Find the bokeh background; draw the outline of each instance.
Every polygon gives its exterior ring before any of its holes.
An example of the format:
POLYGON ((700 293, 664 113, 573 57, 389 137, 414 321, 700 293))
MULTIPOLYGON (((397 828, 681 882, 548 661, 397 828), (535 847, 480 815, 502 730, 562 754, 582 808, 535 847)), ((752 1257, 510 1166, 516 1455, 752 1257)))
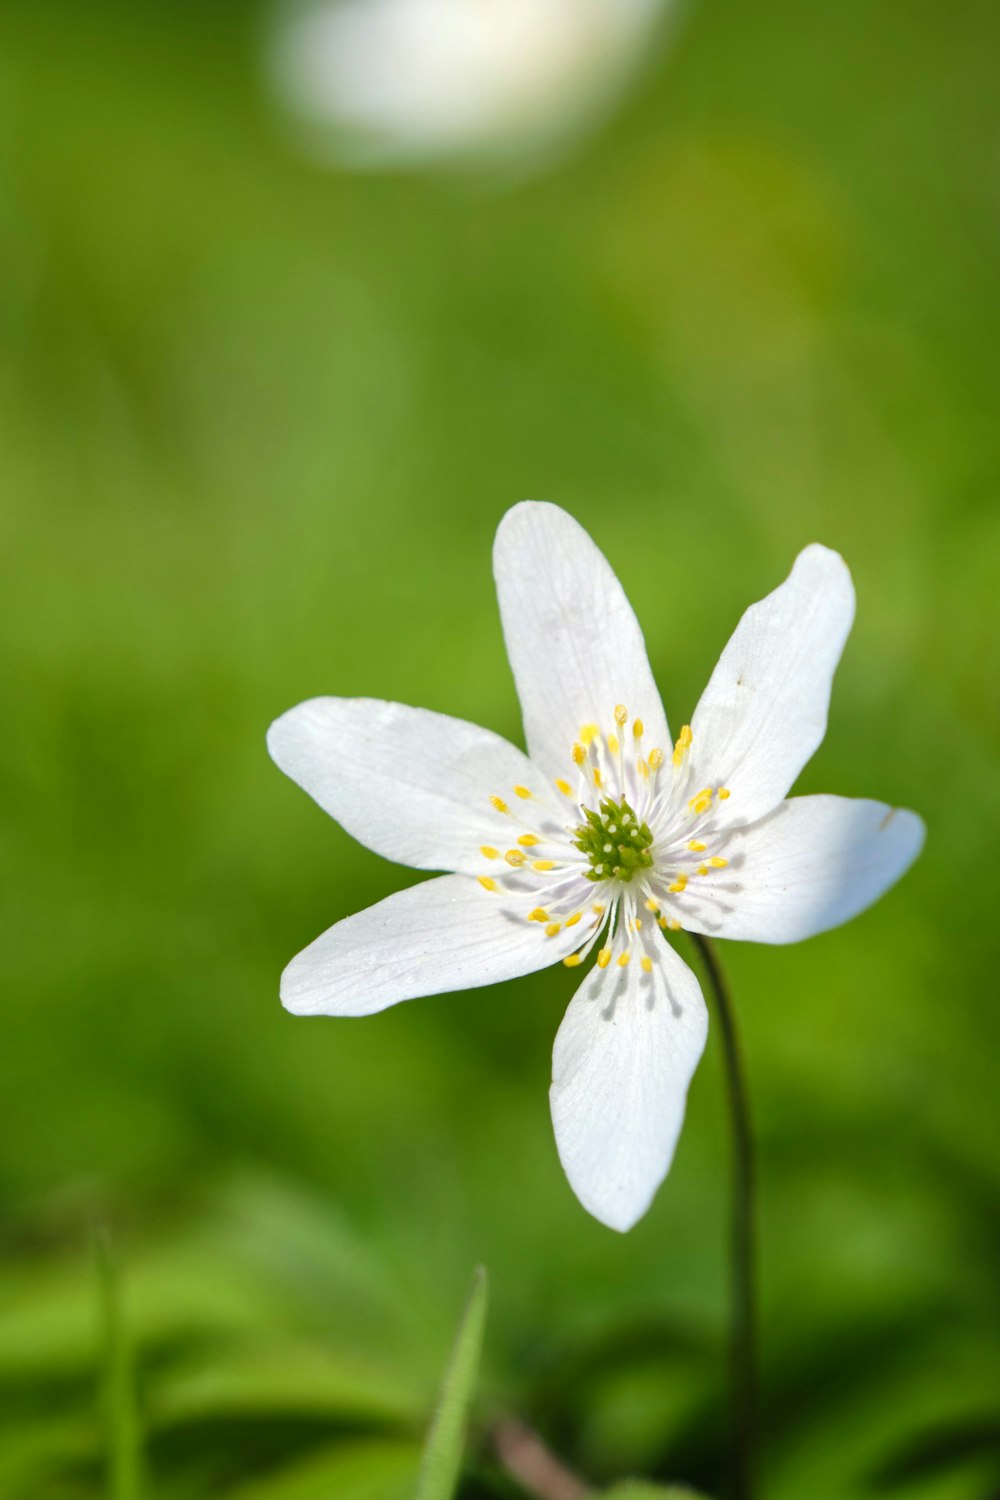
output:
MULTIPOLYGON (((292 1019, 276 1000, 280 967, 322 928, 412 879, 356 846, 267 761, 263 732, 279 711, 317 692, 395 697, 521 734, 489 574, 492 533, 504 509, 525 495, 561 502, 593 532, 631 593, 672 722, 686 719, 735 620, 815 538, 845 553, 859 589, 859 618, 837 680, 830 733, 800 787, 877 797, 919 809, 930 828, 925 856, 897 890, 849 927, 788 950, 725 946, 749 1058, 758 1142, 768 1496, 985 1500, 1000 1493, 1000 1333, 996 842, 1000 831, 997 436, 1000 13, 990 4, 920 0, 700 0, 674 16, 614 112, 544 164, 361 174, 309 155, 267 81, 268 16, 239 0, 8 0, 0 16, 0 873, 3 890, 0 1177, 0 1494, 13 1500, 75 1500, 106 1493, 97 1384, 100 1317, 88 1226, 112 1226, 137 1360, 151 1495, 188 1500, 402 1500, 473 1264, 490 1267, 492 1303, 478 1422, 514 1411, 596 1485, 633 1472, 720 1489, 724 1438, 726 1130, 717 1035, 695 1079, 677 1163, 646 1220, 622 1238, 586 1217, 559 1172, 546 1106, 551 1041, 575 979, 561 969, 494 990, 424 1000, 357 1023, 292 1019)), ((474 1453, 463 1497, 516 1496, 484 1444, 474 1453)))

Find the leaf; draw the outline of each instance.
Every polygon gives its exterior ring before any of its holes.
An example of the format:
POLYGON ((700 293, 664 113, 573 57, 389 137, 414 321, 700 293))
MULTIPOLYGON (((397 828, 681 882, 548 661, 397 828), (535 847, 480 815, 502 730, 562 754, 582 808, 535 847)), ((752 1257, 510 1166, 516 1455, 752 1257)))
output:
POLYGON ((414 1500, 452 1500, 458 1479, 463 1455, 466 1423, 479 1365, 487 1307, 487 1279, 485 1269, 480 1267, 475 1272, 472 1290, 460 1325, 442 1387, 438 1408, 425 1447, 414 1500))
POLYGON ((94 1246, 102 1293, 104 1328, 103 1400, 107 1425, 108 1489, 109 1500, 140 1500, 142 1490, 141 1475, 141 1433, 135 1395, 131 1350, 126 1329, 121 1294, 120 1272, 108 1232, 99 1226, 94 1233, 94 1246))
POLYGON ((415 1443, 365 1439, 322 1451, 273 1475, 227 1490, 227 1500, 409 1500, 421 1453, 415 1443))

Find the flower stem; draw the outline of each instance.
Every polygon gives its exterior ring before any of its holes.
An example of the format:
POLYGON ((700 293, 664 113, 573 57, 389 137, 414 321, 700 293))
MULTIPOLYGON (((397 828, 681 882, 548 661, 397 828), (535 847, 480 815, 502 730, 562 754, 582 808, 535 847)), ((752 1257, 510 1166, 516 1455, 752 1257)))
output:
POLYGON ((731 995, 714 946, 706 937, 691 933, 713 991, 722 1034, 733 1149, 731 1238, 730 1242, 732 1315, 730 1346, 733 1437, 732 1460, 732 1500, 753 1500, 757 1454, 757 1384, 755 1283, 754 1184, 753 1146, 747 1092, 731 995))

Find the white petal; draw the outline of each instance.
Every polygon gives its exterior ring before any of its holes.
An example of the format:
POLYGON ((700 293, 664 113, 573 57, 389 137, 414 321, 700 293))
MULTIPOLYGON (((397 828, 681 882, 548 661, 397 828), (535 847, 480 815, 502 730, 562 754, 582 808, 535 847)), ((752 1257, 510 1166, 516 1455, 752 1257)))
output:
POLYGON ((726 786, 732 794, 725 808, 726 821, 749 823, 771 811, 783 799, 825 734, 832 680, 854 617, 854 592, 847 566, 838 554, 815 543, 800 554, 786 582, 746 611, 724 650, 692 719, 692 774, 698 784, 726 786))
POLYGON ((281 1000, 287 1009, 297 1014, 359 1016, 374 1013, 406 999, 495 983, 533 972, 561 959, 579 943, 572 929, 548 939, 542 927, 513 912, 500 896, 485 891, 476 881, 461 875, 445 875, 396 893, 375 905, 337 923, 293 959, 281 977, 281 1000))
POLYGON ((274 722, 268 733, 268 748, 277 765, 306 791, 358 841, 382 856, 416 868, 481 873, 487 868, 479 847, 511 844, 523 826, 535 827, 543 816, 560 815, 540 775, 520 750, 486 729, 422 709, 379 700, 319 698, 298 705, 274 722), (510 818, 498 813, 489 801, 491 795, 499 795, 513 809, 510 818), (518 784, 534 792, 534 800, 525 803, 512 790, 518 784))
POLYGON ((695 915, 683 918, 685 926, 711 935, 768 943, 791 943, 844 923, 876 901, 909 868, 921 850, 926 830, 918 815, 874 801, 819 795, 791 799, 752 827, 734 830, 722 847, 731 865, 699 883, 695 915))
POLYGON ((655 956, 651 973, 643 972, 636 952, 627 968, 593 969, 575 994, 555 1039, 550 1100, 559 1156, 574 1191, 586 1209, 607 1226, 624 1232, 645 1213, 669 1168, 683 1121, 688 1085, 702 1053, 707 1033, 707 1013, 697 978, 664 940, 647 950, 655 956))
POLYGON ((500 523, 494 549, 494 568, 505 640, 523 712, 526 741, 530 756, 553 777, 574 775, 570 752, 583 724, 597 723, 607 732, 614 729, 613 710, 620 704, 645 724, 645 745, 670 750, 666 719, 648 662, 641 630, 622 588, 606 559, 576 521, 556 505, 525 501, 508 512, 500 523))

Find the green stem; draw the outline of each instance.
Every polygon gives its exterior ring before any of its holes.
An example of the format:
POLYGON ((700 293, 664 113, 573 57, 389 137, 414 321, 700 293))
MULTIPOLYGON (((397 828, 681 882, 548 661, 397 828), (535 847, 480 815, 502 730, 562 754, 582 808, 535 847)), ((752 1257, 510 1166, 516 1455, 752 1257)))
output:
POLYGON ((732 1418, 733 1422, 732 1485, 733 1500, 753 1500, 757 1455, 757 1376, 755 1286, 754 1179, 753 1145, 747 1091, 732 1000, 715 948, 707 938, 691 933, 713 991, 722 1035, 733 1150, 731 1239, 730 1243, 732 1314, 730 1351, 732 1418))

